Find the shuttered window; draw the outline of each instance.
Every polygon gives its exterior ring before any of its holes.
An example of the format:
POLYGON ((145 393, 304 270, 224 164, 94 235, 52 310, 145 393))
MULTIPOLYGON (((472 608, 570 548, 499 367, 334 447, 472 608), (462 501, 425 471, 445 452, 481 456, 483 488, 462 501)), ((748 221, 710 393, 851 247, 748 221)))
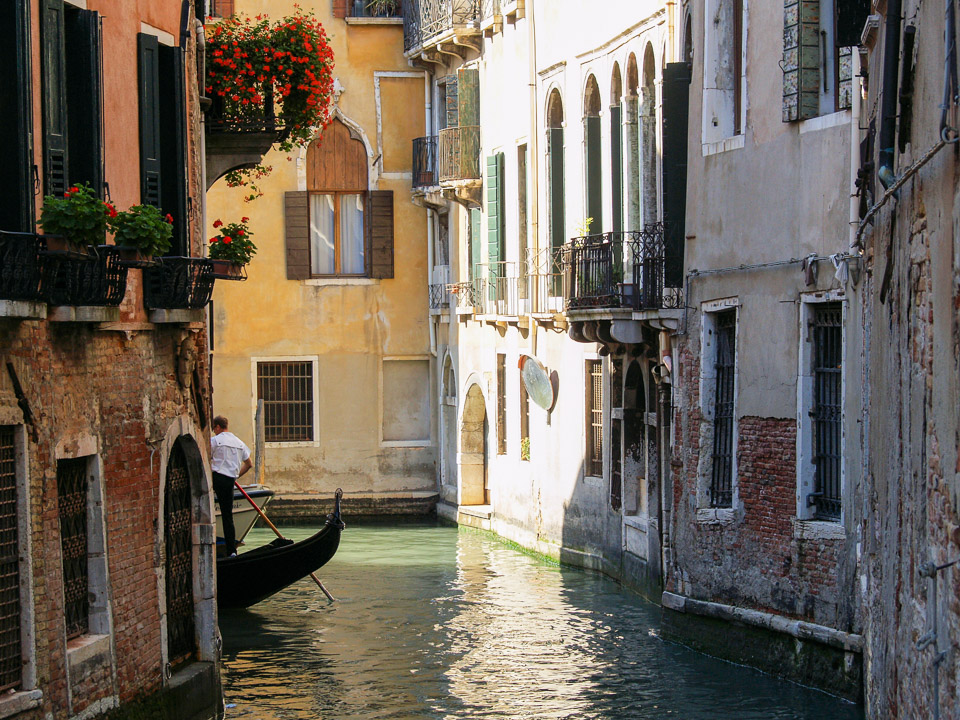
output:
POLYGON ((101 56, 100 18, 98 13, 67 6, 64 13, 65 52, 67 60, 65 68, 67 112, 68 184, 88 183, 99 196, 103 194, 103 145, 102 141, 101 56))
POLYGON ((550 213, 550 228, 551 248, 555 251, 559 250, 566 242, 565 231, 564 182, 565 178, 564 167, 564 132, 562 128, 549 128, 548 133, 549 183, 550 213))
POLYGON ((476 280, 479 276, 478 265, 482 264, 482 241, 480 233, 481 219, 481 211, 475 207, 470 210, 470 224, 468 241, 469 245, 468 257, 469 259, 468 276, 470 280, 476 280))
POLYGON ((603 227, 602 194, 601 125, 601 118, 597 116, 586 116, 584 120, 585 139, 586 143, 585 150, 587 217, 592 218, 590 225, 591 232, 598 233, 602 232, 603 227))
POLYGON ((491 299, 495 298, 497 279, 503 277, 505 223, 504 212, 504 153, 497 153, 488 157, 486 162, 487 176, 487 218, 488 272, 489 290, 491 299))
POLYGON ((32 111, 28 0, 14 0, 0 3, 0 64, 6 71, 0 75, 0 97, 8 99, 7 111, 0 114, 0 165, 4 170, 0 175, 0 196, 5 199, 0 205, 0 230, 24 232, 33 231, 33 193, 32 170, 33 162, 30 141, 32 111))
POLYGON ((140 33, 138 37, 138 52, 139 58, 138 69, 139 95, 141 203, 160 208, 162 182, 160 124, 159 73, 159 44, 156 36, 140 33))
POLYGON ((161 45, 158 49, 159 97, 163 98, 159 108, 161 158, 160 163, 163 181, 160 190, 160 202, 164 212, 170 214, 173 219, 173 235, 169 255, 190 256, 188 205, 187 136, 186 102, 184 73, 184 53, 182 48, 161 45))
POLYGON ((662 131, 663 143, 662 166, 663 209, 665 252, 664 283, 666 287, 680 287, 683 283, 683 264, 685 245, 685 229, 687 162, 687 148, 689 109, 689 91, 691 80, 691 64, 685 63, 669 63, 664 67, 662 89, 662 131))
POLYGON ((623 197, 622 135, 621 107, 619 104, 610 107, 611 149, 611 181, 612 203, 612 231, 617 232, 623 231, 623 197))
POLYGON ((42 0, 41 11, 41 46, 42 94, 44 177, 44 190, 46 194, 61 196, 69 186, 67 176, 68 159, 67 148, 67 115, 65 82, 64 3, 60 0, 42 0))

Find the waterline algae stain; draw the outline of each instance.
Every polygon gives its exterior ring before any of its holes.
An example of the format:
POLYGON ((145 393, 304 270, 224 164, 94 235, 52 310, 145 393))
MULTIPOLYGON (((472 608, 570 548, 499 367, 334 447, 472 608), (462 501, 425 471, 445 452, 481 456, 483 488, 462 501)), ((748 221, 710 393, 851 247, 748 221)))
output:
MULTIPOLYGON (((224 690, 228 717, 262 720, 398 720, 456 718, 600 718, 607 720, 659 718, 755 720, 825 718, 842 720, 863 718, 860 709, 836 698, 701 655, 659 639, 659 610, 600 575, 543 562, 486 536, 442 525, 349 526, 336 557, 323 570, 321 578, 338 600, 330 605, 312 583, 302 582, 246 611, 221 612, 224 690)), ((293 540, 311 534, 311 528, 284 530, 293 540)), ((248 539, 255 543, 270 538, 257 529, 248 539)))

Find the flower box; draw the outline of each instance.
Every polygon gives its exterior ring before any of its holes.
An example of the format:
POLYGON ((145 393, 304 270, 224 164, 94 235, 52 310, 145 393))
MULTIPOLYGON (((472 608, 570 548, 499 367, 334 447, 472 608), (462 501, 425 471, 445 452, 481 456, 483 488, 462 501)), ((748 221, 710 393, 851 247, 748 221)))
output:
POLYGON ((119 258, 120 263, 126 267, 140 268, 153 267, 157 262, 153 256, 144 252, 138 248, 121 245, 117 245, 116 248, 119 258))
POLYGON ((213 270, 213 277, 217 279, 242 281, 247 279, 245 268, 245 264, 219 259, 210 259, 213 270))

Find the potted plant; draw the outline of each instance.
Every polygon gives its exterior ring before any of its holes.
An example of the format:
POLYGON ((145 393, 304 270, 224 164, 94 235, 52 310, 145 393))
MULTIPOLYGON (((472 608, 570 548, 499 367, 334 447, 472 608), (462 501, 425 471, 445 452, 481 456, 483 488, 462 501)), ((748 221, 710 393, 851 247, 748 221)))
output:
POLYGON ((110 229, 114 234, 115 243, 121 254, 121 260, 128 265, 141 266, 151 263, 154 257, 163 255, 170 249, 173 230, 172 226, 173 218, 169 213, 162 217, 160 210, 150 205, 136 205, 123 212, 113 212, 108 223, 110 229))
POLYGON ((224 224, 218 218, 213 224, 214 228, 218 230, 219 234, 209 239, 209 256, 214 266, 214 276, 224 279, 239 280, 244 279, 244 266, 251 260, 257 249, 251 240, 252 233, 248 229, 249 218, 243 217, 239 223, 224 224))
POLYGON ((109 203, 100 200, 89 185, 82 183, 71 187, 60 197, 49 195, 45 196, 39 224, 44 230, 47 252, 67 253, 84 256, 89 255, 89 247, 103 243, 108 220, 117 214, 115 208, 109 203))

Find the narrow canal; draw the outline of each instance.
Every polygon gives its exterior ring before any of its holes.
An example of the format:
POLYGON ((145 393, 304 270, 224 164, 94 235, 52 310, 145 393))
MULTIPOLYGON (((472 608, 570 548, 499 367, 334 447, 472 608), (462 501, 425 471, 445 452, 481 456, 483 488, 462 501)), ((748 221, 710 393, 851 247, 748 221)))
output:
MULTIPOLYGON (((734 719, 739 720, 804 719, 859 720, 863 713, 850 703, 711 658, 659 639, 659 609, 600 575, 541 562, 482 534, 442 525, 348 526, 337 555, 319 574, 338 601, 329 605, 314 583, 305 580, 246 611, 222 612, 223 675, 227 717, 267 720, 470 718, 734 719)), ((270 540, 270 531, 255 530, 247 537, 249 546, 270 540)), ((293 539, 305 538, 313 530, 299 527, 286 533, 293 539)))

